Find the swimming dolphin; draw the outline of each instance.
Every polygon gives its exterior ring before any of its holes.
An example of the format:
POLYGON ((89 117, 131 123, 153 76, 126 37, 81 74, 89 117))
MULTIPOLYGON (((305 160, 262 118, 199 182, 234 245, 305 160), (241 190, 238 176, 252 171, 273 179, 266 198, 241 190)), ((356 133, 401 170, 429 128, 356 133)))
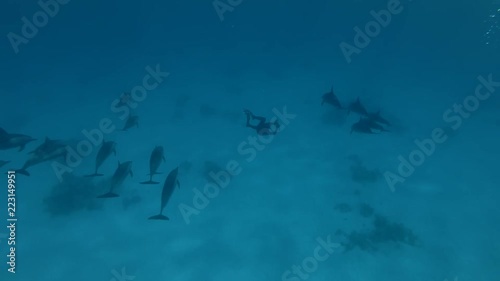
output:
POLYGON ((62 141, 58 140, 54 140, 47 137, 46 137, 43 143, 38 146, 33 150, 28 153, 30 154, 34 154, 43 153, 47 151, 49 151, 58 147, 63 144, 62 141))
POLYGON ((391 126, 390 122, 388 121, 380 115, 380 111, 374 113, 370 113, 366 116, 370 119, 377 123, 389 126, 391 126))
POLYGON ((148 181, 141 182, 141 184, 157 184, 160 182, 154 182, 152 179, 154 174, 159 174, 157 171, 162 161, 166 162, 164 154, 164 150, 162 146, 156 146, 152 153, 151 152, 150 161, 150 172, 149 177, 150 175, 150 180, 148 181))
POLYGON ((99 196, 96 198, 108 198, 119 197, 119 195, 113 192, 114 189, 122 184, 128 175, 133 176, 133 173, 131 169, 132 163, 132 161, 128 161, 123 163, 119 163, 119 164, 116 170, 111 179, 110 188, 109 192, 99 196))
POLYGON ((375 130, 381 132, 386 131, 384 132, 389 132, 379 124, 367 118, 360 118, 360 120, 351 126, 351 135, 353 131, 356 132, 368 134, 377 134, 378 132, 373 131, 375 130))
POLYGON ((348 109, 348 113, 352 112, 357 113, 363 116, 367 116, 368 114, 367 110, 365 108, 361 103, 359 97, 355 101, 350 104, 347 109, 348 109))
POLYGON ((0 150, 6 150, 19 147, 19 151, 23 151, 25 147, 28 143, 37 140, 29 136, 20 134, 13 134, 7 133, 4 129, 0 128, 0 150))
POLYGON ((116 157, 116 143, 112 141, 103 141, 103 142, 97 154, 95 164, 95 170, 94 174, 86 175, 86 177, 103 176, 103 174, 98 173, 98 169, 102 164, 113 152, 116 157))
POLYGON ((16 170, 16 172, 30 177, 30 173, 27 170, 28 168, 41 163, 64 157, 66 156, 68 152, 64 143, 46 138, 45 142, 38 147, 32 152, 30 157, 24 164, 22 168, 16 170))
POLYGON ((364 118, 364 122, 367 122, 371 129, 373 129, 382 132, 389 132, 389 130, 385 129, 380 123, 376 122, 376 120, 368 118, 364 118))
POLYGON ((130 128, 135 127, 133 126, 139 127, 138 122, 138 116, 136 115, 130 115, 126 121, 126 122, 122 131, 126 131, 130 128))
POLYGON ((163 215, 163 211, 171 196, 176 186, 181 187, 177 178, 178 172, 178 167, 177 167, 169 173, 165 181, 162 192, 161 199, 160 211, 158 215, 152 216, 148 218, 151 220, 169 220, 168 216, 163 215))
POLYGON ((351 132, 350 132, 352 135, 352 132, 356 132, 368 134, 375 134, 372 130, 370 124, 366 119, 360 118, 360 120, 352 125, 351 128, 351 132))
POLYGON ((0 167, 2 167, 7 164, 11 162, 12 161, 8 161, 0 160, 0 167))
POLYGON ((333 87, 332 87, 330 92, 325 93, 322 97, 322 100, 321 105, 323 105, 325 103, 332 105, 337 108, 339 109, 343 109, 342 104, 341 106, 340 102, 336 96, 333 91, 333 87))

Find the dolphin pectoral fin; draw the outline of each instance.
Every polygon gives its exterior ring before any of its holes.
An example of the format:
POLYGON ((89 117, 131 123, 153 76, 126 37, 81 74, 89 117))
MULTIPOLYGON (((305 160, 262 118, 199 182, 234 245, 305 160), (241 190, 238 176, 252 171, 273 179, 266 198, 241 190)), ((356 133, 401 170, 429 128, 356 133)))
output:
POLYGON ((14 170, 15 172, 26 176, 30 176, 30 173, 25 169, 17 169, 19 170, 14 170))
POLYGON ((99 198, 114 198, 119 197, 119 195, 111 192, 109 192, 107 193, 96 197, 99 198))
POLYGON ((178 188, 180 189, 180 183, 178 179, 176 182, 178 188))
POLYGON ((105 174, 95 173, 94 174, 84 175, 84 177, 93 177, 102 176, 105 174))
POLYGON ((133 177, 133 173, 131 169, 129 173, 131 177, 133 177))
POLYGON ((20 146, 18 151, 20 152, 24 150, 25 146, 26 145, 22 145, 20 146))
POLYGON ((140 184, 159 184, 159 182, 155 182, 155 181, 150 180, 148 181, 140 182, 140 184))
POLYGON ((157 214, 159 215, 152 216, 147 219, 151 220, 169 220, 169 218, 161 214, 157 214))
POLYGON ((166 159, 163 155, 162 158, 165 163, 166 161, 166 159))

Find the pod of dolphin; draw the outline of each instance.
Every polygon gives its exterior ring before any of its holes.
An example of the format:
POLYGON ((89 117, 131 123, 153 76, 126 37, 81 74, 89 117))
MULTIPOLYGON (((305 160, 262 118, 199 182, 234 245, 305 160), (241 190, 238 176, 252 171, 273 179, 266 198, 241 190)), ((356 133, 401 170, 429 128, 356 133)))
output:
MULTIPOLYGON (((321 105, 328 104, 339 110, 347 110, 348 115, 350 112, 360 115, 360 120, 351 126, 351 133, 355 132, 367 134, 375 134, 389 131, 383 126, 390 126, 391 124, 377 112, 373 113, 369 113, 358 98, 345 107, 341 103, 335 94, 332 86, 331 90, 323 95, 321 105)), ((46 137, 43 143, 28 153, 29 157, 20 169, 15 169, 16 172, 23 175, 31 176, 27 169, 38 164, 64 158, 68 155, 66 142, 55 140, 46 137)), ((161 194, 159 213, 150 217, 151 220, 170 220, 167 216, 163 215, 164 210, 176 187, 181 187, 178 178, 178 166, 169 172, 164 182, 161 194)), ((110 180, 109 190, 103 194, 96 197, 98 198, 111 198, 120 197, 115 191, 124 183, 128 176, 133 177, 132 166, 132 161, 120 162, 110 180)), ((22 152, 29 143, 36 141, 36 139, 26 135, 14 133, 9 133, 0 127, 0 150, 17 149, 22 152)), ((112 154, 116 155, 116 142, 104 140, 99 149, 96 156, 94 169, 93 173, 85 175, 85 177, 97 177, 105 175, 98 172, 102 165, 112 154)), ((139 183, 147 185, 159 184, 159 182, 152 180, 154 176, 159 174, 158 169, 162 163, 166 161, 164 154, 164 150, 162 146, 156 146, 151 153, 149 164, 149 179, 139 183)), ((134 127, 139 127, 137 115, 130 115, 126 121, 122 131, 126 131, 134 127)), ((6 160, 0 160, 0 168, 11 162, 6 160)))
POLYGON ((358 114, 360 117, 359 121, 358 121, 351 126, 351 131, 350 133, 354 132, 366 134, 375 134, 383 132, 390 132, 384 127, 392 124, 380 115, 380 111, 372 113, 369 113, 358 97, 355 101, 351 102, 348 106, 344 107, 340 102, 338 98, 335 94, 332 86, 331 90, 323 95, 321 105, 328 104, 339 110, 347 110, 348 115, 350 112, 358 114))
MULTIPOLYGON (((28 176, 31 176, 27 169, 41 163, 59 159, 64 159, 67 154, 67 149, 66 144, 62 141, 45 138, 44 142, 28 153, 30 155, 28 159, 20 169, 15 169, 16 173, 28 176)), ((108 192, 96 197, 99 198, 114 198, 119 196, 115 190, 121 186, 128 176, 133 176, 132 167, 132 161, 127 161, 119 164, 111 178, 108 192)), ((176 186, 180 186, 178 179, 178 166, 167 175, 161 195, 159 214, 150 217, 151 220, 170 220, 167 216, 162 214, 176 186)), ((4 129, 0 128, 0 150, 17 149, 22 152, 26 145, 36 140, 26 135, 7 133, 4 129)), ((116 155, 116 142, 104 140, 101 145, 96 155, 94 172, 84 177, 95 177, 104 176, 98 171, 101 166, 112 154, 116 155)), ((159 174, 158 169, 162 162, 166 162, 164 154, 164 150, 162 146, 156 146, 152 152, 150 158, 150 169, 149 180, 140 183, 143 184, 159 184, 159 182, 153 181, 153 176, 159 174)), ((133 127, 138 127, 137 116, 128 119, 123 130, 124 131, 133 127)), ((0 167, 2 167, 11 162, 10 161, 0 160, 0 167)))

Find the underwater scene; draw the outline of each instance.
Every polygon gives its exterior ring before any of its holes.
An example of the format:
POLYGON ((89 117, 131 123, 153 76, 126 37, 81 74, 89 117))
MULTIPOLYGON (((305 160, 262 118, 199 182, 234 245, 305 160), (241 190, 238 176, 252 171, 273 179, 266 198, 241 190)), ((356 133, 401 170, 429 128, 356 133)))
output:
POLYGON ((137 1, 5 0, 0 3, 0 65, 0 281, 305 281, 500 281, 500 1, 346 0, 253 0, 137 1))

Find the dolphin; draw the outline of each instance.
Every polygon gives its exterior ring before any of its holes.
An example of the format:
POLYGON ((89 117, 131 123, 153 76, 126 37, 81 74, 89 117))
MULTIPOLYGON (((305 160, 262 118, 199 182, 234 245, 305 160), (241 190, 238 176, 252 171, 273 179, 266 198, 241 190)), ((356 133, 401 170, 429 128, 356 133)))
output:
POLYGON ((119 195, 113 192, 114 189, 122 184, 128 175, 133 176, 133 173, 131 169, 132 165, 132 161, 128 161, 123 163, 119 163, 117 168, 111 179, 110 189, 109 192, 99 196, 96 198, 106 198, 119 197, 119 195))
POLYGON ((333 91, 333 86, 330 91, 330 92, 325 93, 322 97, 322 100, 321 105, 323 105, 325 103, 332 105, 337 108, 339 109, 343 109, 342 104, 341 106, 340 102, 336 96, 333 91))
POLYGON ((65 144, 59 141, 51 140, 48 138, 46 138, 45 142, 38 147, 32 152, 30 157, 24 164, 20 169, 14 170, 18 173, 28 176, 31 174, 27 171, 28 168, 38 164, 59 158, 67 156, 67 150, 65 144))
POLYGON ((370 124, 366 119, 360 118, 360 120, 352 125, 351 128, 351 133, 350 131, 351 135, 353 131, 356 132, 368 134, 375 134, 372 130, 370 124))
POLYGON ((103 176, 103 174, 98 173, 98 169, 102 164, 113 152, 116 157, 116 143, 112 141, 103 141, 103 142, 97 154, 95 164, 95 170, 94 174, 86 175, 86 177, 103 176))
POLYGON ((370 113, 366 116, 370 119, 377 123, 384 125, 391 126, 391 123, 384 118, 380 115, 380 111, 374 113, 370 113))
POLYGON ((367 116, 368 114, 367 110, 365 108, 361 103, 359 97, 355 101, 350 104, 347 109, 348 109, 348 113, 352 112, 357 113, 363 116, 367 116))
POLYGON ((375 130, 381 132, 389 132, 384 127, 370 119, 366 118, 360 118, 360 120, 351 126, 351 135, 353 131, 356 132, 368 134, 376 134, 379 132, 375 132, 372 130, 375 130))
POLYGON ((7 164, 11 162, 12 161, 8 161, 0 160, 0 167, 2 167, 7 164))
POLYGON ((368 118, 364 118, 364 122, 367 122, 371 129, 373 129, 382 132, 389 132, 389 130, 385 129, 381 124, 372 119, 368 118))
POLYGON ((163 211, 171 196, 176 186, 181 187, 177 178, 178 174, 178 167, 174 169, 168 174, 168 175, 164 183, 161 198, 160 211, 158 215, 152 216, 148 218, 151 220, 169 220, 168 216, 163 215, 163 211))
POLYGON ((164 154, 164 150, 162 146, 156 146, 152 153, 151 152, 150 161, 150 175, 149 173, 150 178, 149 181, 145 181, 140 183, 143 184, 157 184, 160 182, 154 182, 152 179, 154 174, 159 174, 157 171, 162 161, 166 162, 164 154))
POLYGON ((8 133, 2 128, 0 128, 0 150, 6 150, 19 147, 19 151, 23 151, 25 147, 28 143, 37 140, 29 136, 21 134, 12 134, 8 133))
POLYGON ((122 131, 126 131, 130 128, 135 127, 133 126, 139 127, 138 122, 138 116, 136 115, 130 115, 126 121, 126 122, 122 131))
POLYGON ((46 137, 43 143, 38 146, 33 150, 28 153, 31 154, 35 154, 44 153, 45 151, 49 151, 56 148, 61 145, 62 145, 62 141, 58 140, 54 140, 47 137, 46 137))

